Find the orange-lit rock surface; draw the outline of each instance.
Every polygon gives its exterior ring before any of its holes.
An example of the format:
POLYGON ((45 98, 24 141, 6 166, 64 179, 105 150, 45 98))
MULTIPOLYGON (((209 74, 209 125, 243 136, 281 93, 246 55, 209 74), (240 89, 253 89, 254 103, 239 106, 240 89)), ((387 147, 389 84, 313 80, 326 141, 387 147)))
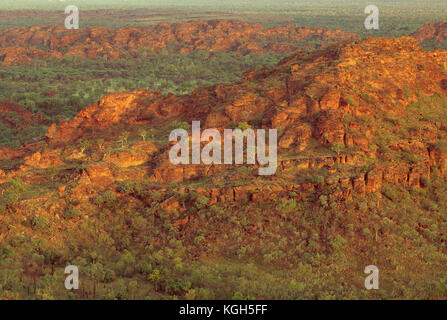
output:
MULTIPOLYGON (((117 185, 126 180, 146 183, 163 194, 170 190, 196 191, 198 195, 205 195, 213 202, 267 201, 291 192, 297 197, 316 192, 323 186, 333 186, 332 196, 342 200, 356 194, 379 193, 385 185, 400 184, 420 188, 435 170, 443 174, 447 173, 447 151, 442 146, 447 130, 447 92, 446 83, 447 51, 426 52, 419 48, 416 40, 409 36, 397 39, 372 39, 336 45, 305 55, 297 53, 283 60, 274 69, 250 70, 239 83, 196 89, 191 95, 167 96, 142 90, 110 94, 81 112, 72 120, 52 125, 46 135, 46 141, 35 145, 23 155, 23 165, 19 168, 0 171, 0 179, 20 177, 25 181, 35 180, 36 170, 51 167, 68 168, 71 182, 62 193, 80 198, 93 196, 98 189, 117 190, 117 185), (246 122, 253 128, 276 128, 279 133, 278 171, 274 176, 258 177, 256 167, 245 168, 231 165, 172 165, 168 157, 171 144, 167 138, 171 129, 200 119, 202 128, 216 128, 220 130, 246 122)), ((170 196, 166 198, 166 207, 178 208, 177 201, 170 196)), ((188 32, 179 25, 176 30, 187 39, 188 32)), ((161 33, 167 26, 158 26, 161 33)), ((126 42, 124 35, 117 42, 126 42)), ((249 37, 252 31, 244 31, 249 37)))
POLYGON ((32 59, 62 58, 64 56, 72 56, 92 59, 98 57, 104 57, 110 60, 122 58, 129 58, 128 53, 144 54, 144 50, 151 52, 159 53, 165 50, 176 53, 181 53, 202 50, 213 52, 221 51, 234 52, 241 55, 256 54, 271 52, 286 53, 295 51, 299 48, 311 48, 332 42, 356 39, 357 35, 345 33, 339 30, 301 27, 288 25, 265 30, 260 24, 252 24, 235 20, 214 20, 208 21, 200 20, 179 24, 161 23, 157 25, 146 27, 134 27, 115 29, 100 27, 89 27, 76 30, 67 30, 64 26, 48 25, 17 28, 0 31, 0 60, 9 65, 26 64, 31 63, 32 59))
POLYGON ((412 32, 412 37, 414 37, 417 41, 421 43, 427 40, 434 40, 439 42, 442 43, 446 40, 447 36, 447 23, 443 22, 438 22, 440 23, 433 23, 425 24, 420 28, 413 33, 412 32))

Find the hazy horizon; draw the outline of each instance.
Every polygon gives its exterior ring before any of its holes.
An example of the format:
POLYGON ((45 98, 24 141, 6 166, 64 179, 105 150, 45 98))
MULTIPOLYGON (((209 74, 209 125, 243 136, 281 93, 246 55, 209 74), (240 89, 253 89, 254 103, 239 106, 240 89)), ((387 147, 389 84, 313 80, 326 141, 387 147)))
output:
MULTIPOLYGON (((307 0, 243 0, 239 1, 231 0, 196 0, 192 1, 180 0, 109 0, 18 0, 5 0, 0 3, 0 10, 59 10, 68 5, 75 5, 87 10, 96 9, 123 9, 154 8, 158 9, 163 8, 170 8, 174 7, 204 10, 242 10, 259 11, 279 9, 284 10, 300 9, 306 6, 328 8, 342 6, 365 6, 371 3, 365 0, 358 1, 350 0, 323 0, 318 2, 307 0)), ((405 0, 394 1, 380 0, 374 2, 375 5, 382 6, 394 6, 411 4, 412 6, 432 8, 439 5, 443 5, 447 8, 445 1, 436 0, 428 2, 419 0, 415 1, 405 0)))

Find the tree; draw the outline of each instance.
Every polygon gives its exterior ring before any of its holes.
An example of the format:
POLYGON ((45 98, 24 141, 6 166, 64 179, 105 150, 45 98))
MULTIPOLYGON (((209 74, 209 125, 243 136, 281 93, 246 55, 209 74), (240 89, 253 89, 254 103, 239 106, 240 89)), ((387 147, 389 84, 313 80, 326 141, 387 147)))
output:
POLYGON ((130 299, 134 299, 135 298, 135 294, 137 290, 138 286, 138 285, 137 281, 133 280, 129 282, 127 286, 127 292, 130 299))
POLYGON ((345 149, 345 144, 340 142, 336 142, 331 145, 331 151, 335 152, 337 155, 338 156, 339 156, 341 152, 345 149))
POLYGON ((121 275, 124 276, 130 276, 134 274, 135 270, 136 259, 135 258, 133 254, 127 250, 124 250, 124 252, 121 256, 119 261, 117 263, 117 268, 121 275))
POLYGON ((206 196, 202 196, 197 199, 195 204, 196 208, 200 210, 201 209, 207 206, 209 202, 209 198, 206 197, 206 196))
POLYGON ((97 145, 100 151, 101 150, 104 148, 104 141, 105 143, 104 139, 98 139, 97 141, 97 145))
POLYGON ((120 142, 122 143, 122 147, 124 147, 124 144, 128 144, 127 143, 130 133, 127 131, 125 131, 120 134, 120 142))
POLYGON ((148 134, 147 130, 146 130, 143 129, 139 131, 139 135, 142 137, 143 141, 145 141, 148 134))
POLYGON ((96 296, 97 285, 99 282, 103 282, 105 278, 105 273, 103 265, 100 263, 92 263, 86 268, 86 272, 88 276, 92 282, 93 286, 92 290, 93 298, 97 297, 96 296))
POLYGON ((84 140, 80 142, 80 152, 84 154, 85 151, 90 147, 91 143, 92 142, 88 140, 84 140))

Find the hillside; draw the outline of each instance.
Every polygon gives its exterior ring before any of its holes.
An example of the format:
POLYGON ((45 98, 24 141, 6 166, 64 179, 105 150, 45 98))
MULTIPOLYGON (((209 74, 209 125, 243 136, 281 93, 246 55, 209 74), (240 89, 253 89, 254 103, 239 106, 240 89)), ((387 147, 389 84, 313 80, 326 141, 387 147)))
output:
MULTIPOLYGON (((190 94, 196 87, 237 82, 244 72, 252 68, 273 67, 283 58, 299 48, 305 50, 325 46, 332 42, 352 39, 357 36, 336 30, 300 27, 289 25, 264 30, 261 25, 233 20, 200 20, 184 23, 161 23, 147 27, 107 28, 103 27, 83 27, 79 30, 66 30, 63 26, 46 25, 0 30, 0 85, 0 99, 18 103, 31 113, 44 117, 47 123, 57 123, 63 119, 71 119, 87 106, 109 93, 139 89, 144 89, 165 94, 190 94)), ((25 142, 33 142, 27 133, 9 135, 10 129, 0 142, 0 146, 16 147, 25 142)), ((43 128, 34 126, 35 139, 43 138, 43 128)), ((119 18, 116 11, 111 17, 119 18)))
POLYGON ((437 23, 433 23, 425 24, 420 28, 410 35, 413 37, 424 47, 431 49, 436 48, 434 47, 445 49, 445 41, 447 37, 447 23, 441 22, 437 23))
MULTIPOLYGON (((344 144, 344 156, 339 159, 353 165, 365 165, 366 160, 380 159, 399 166, 399 172, 405 162, 408 171, 402 171, 402 180, 406 177, 418 184, 421 177, 427 177, 430 170, 430 146, 443 139, 445 131, 444 99, 447 79, 444 73, 445 53, 422 52, 410 37, 397 40, 370 40, 352 45, 336 46, 304 56, 299 54, 283 60, 276 69, 247 72, 241 82, 231 85, 221 85, 210 88, 197 89, 192 95, 165 97, 155 93, 140 91, 113 94, 84 110, 72 120, 50 128, 46 135, 49 145, 97 137, 107 131, 106 138, 117 141, 121 128, 114 129, 114 125, 131 126, 136 137, 139 128, 153 129, 151 123, 160 122, 164 125, 173 119, 189 123, 193 120, 201 120, 203 128, 223 128, 245 122, 255 128, 262 126, 282 129, 278 147, 292 157, 314 156, 318 150, 330 158, 334 156, 330 149, 335 144, 344 144), (393 158, 396 154, 390 151, 404 151, 425 160, 413 163, 393 158), (433 106, 427 106, 432 100, 436 102, 433 106)), ((436 164, 444 171, 442 161, 436 164)), ((155 137, 161 140, 167 139, 162 135, 155 137)))
POLYGON ((220 52, 218 51, 234 52, 240 55, 252 54, 257 55, 268 52, 287 53, 302 49, 318 48, 324 43, 355 39, 357 35, 345 33, 339 30, 331 30, 324 28, 311 28, 288 25, 268 29, 264 29, 261 24, 253 24, 235 20, 200 20, 183 23, 162 23, 147 27, 134 27, 113 29, 102 27, 89 27, 76 30, 67 30, 64 26, 48 25, 0 30, 0 61, 7 65, 28 64, 34 59, 60 58, 67 56, 91 59, 102 57, 109 61, 124 58, 128 59, 148 52, 159 53, 164 51, 174 53, 184 53, 196 51, 220 52))
POLYGON ((113 93, 81 111, 74 119, 50 126, 43 141, 27 144, 7 167, 0 162, 2 221, 0 228, 0 246, 16 249, 2 252, 0 262, 9 278, 0 287, 3 297, 19 297, 27 291, 40 298, 65 297, 67 292, 55 285, 62 276, 61 268, 68 262, 80 265, 88 284, 75 296, 82 298, 144 298, 176 297, 196 299, 256 298, 260 299, 395 298, 445 298, 446 235, 447 111, 447 51, 426 52, 419 48, 415 39, 405 37, 396 39, 373 39, 333 45, 310 53, 296 53, 284 59, 275 68, 247 71, 240 82, 199 88, 189 95, 167 95, 141 90, 113 93), (278 128, 278 170, 274 176, 258 176, 255 165, 172 165, 167 157, 172 144, 168 139, 170 131, 178 127, 190 130, 192 120, 200 120, 203 128, 278 128), (365 291, 363 268, 370 264, 378 265, 383 275, 382 290, 375 292, 365 291), (30 268, 33 276, 17 283, 17 268, 30 268), (227 285, 215 284, 218 277, 227 285))
POLYGON ((1 116, 0 121, 0 130, 2 133, 2 137, 0 137, 0 145, 13 142, 13 143, 22 144, 24 140, 31 141, 41 134, 41 131, 47 128, 42 126, 46 123, 43 117, 37 114, 33 114, 28 111, 18 104, 8 101, 0 101, 0 112, 1 116), (10 141, 11 137, 15 138, 16 141, 10 141))

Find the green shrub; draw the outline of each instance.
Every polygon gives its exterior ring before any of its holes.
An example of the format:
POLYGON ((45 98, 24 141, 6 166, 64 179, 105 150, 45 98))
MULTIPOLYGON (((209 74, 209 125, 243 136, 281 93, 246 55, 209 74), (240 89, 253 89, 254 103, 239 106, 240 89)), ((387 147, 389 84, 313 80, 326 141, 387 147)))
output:
POLYGON ((248 130, 246 129, 251 129, 251 126, 246 122, 241 122, 238 124, 238 128, 242 130, 243 131, 248 130))
POLYGON ((323 184, 325 181, 325 177, 320 175, 313 175, 311 178, 311 182, 315 184, 323 184))
POLYGON ((129 182, 123 182, 118 189, 118 192, 128 195, 132 195, 142 197, 146 196, 146 191, 143 185, 137 183, 129 182))
POLYGON ((202 235, 195 237, 194 242, 197 245, 201 245, 205 243, 205 237, 202 235))
POLYGON ((116 206, 116 195, 112 191, 108 190, 101 195, 97 195, 99 196, 95 197, 94 202, 97 206, 101 206, 104 205, 107 207, 112 208, 116 206))
POLYGON ((404 160, 414 164, 419 162, 420 160, 419 156, 413 153, 407 152, 405 152, 405 151, 401 153, 401 158, 404 160))
POLYGON ((349 104, 351 106, 357 106, 357 102, 351 97, 347 97, 345 100, 347 104, 349 104))
POLYGON ((317 88, 315 87, 310 87, 306 89, 305 94, 313 100, 317 99, 316 92, 317 94, 317 88))
POLYGON ((430 179, 427 177, 421 177, 420 182, 421 182, 421 186, 425 188, 426 188, 430 187, 431 183, 430 184, 430 179))
POLYGON ((129 194, 127 195, 134 193, 135 191, 135 184, 133 183, 127 182, 123 182, 118 189, 118 190, 120 193, 129 194))
POLYGON ((328 197, 325 195, 321 195, 319 198, 320 205, 324 208, 327 208, 328 206, 328 197))
POLYGON ((232 300, 244 300, 244 296, 241 292, 237 291, 239 292, 235 292, 233 295, 232 300))
POLYGON ((161 193, 157 191, 150 193, 150 197, 152 201, 159 202, 161 202, 163 199, 163 197, 161 193))
POLYGON ((169 125, 169 131, 171 131, 177 129, 183 129, 187 131, 191 130, 190 129, 190 124, 186 122, 182 121, 179 121, 175 120, 177 121, 172 121, 169 125))
POLYGON ((332 151, 336 153, 338 157, 343 151, 344 151, 346 147, 344 143, 338 142, 336 142, 332 144, 330 148, 331 150, 332 151))
POLYGON ((205 208, 208 204, 210 200, 210 199, 205 196, 201 196, 196 200, 195 205, 198 210, 205 208))
POLYGON ((330 241, 331 245, 334 249, 339 250, 346 248, 348 241, 341 236, 342 235, 338 235, 333 239, 330 241))
POLYGON ((63 212, 63 217, 69 219, 71 219, 79 217, 81 214, 81 212, 79 210, 72 206, 68 206, 63 212))
POLYGON ((423 199, 422 201, 422 205, 424 209, 433 211, 437 211, 439 208, 436 203, 428 199, 423 199))
POLYGON ((382 193, 388 198, 393 201, 397 200, 399 196, 396 190, 392 187, 387 186, 383 189, 382 193))
POLYGON ((282 213, 291 213, 296 211, 297 209, 297 204, 295 200, 296 199, 279 199, 279 202, 278 200, 276 206, 276 210, 277 210, 282 213))
POLYGON ((31 221, 31 226, 33 230, 38 230, 42 229, 46 226, 48 221, 47 221, 46 217, 42 216, 34 216, 31 221))
POLYGON ((193 191, 192 190, 189 194, 189 198, 191 201, 195 201, 196 200, 198 196, 197 192, 193 191))

